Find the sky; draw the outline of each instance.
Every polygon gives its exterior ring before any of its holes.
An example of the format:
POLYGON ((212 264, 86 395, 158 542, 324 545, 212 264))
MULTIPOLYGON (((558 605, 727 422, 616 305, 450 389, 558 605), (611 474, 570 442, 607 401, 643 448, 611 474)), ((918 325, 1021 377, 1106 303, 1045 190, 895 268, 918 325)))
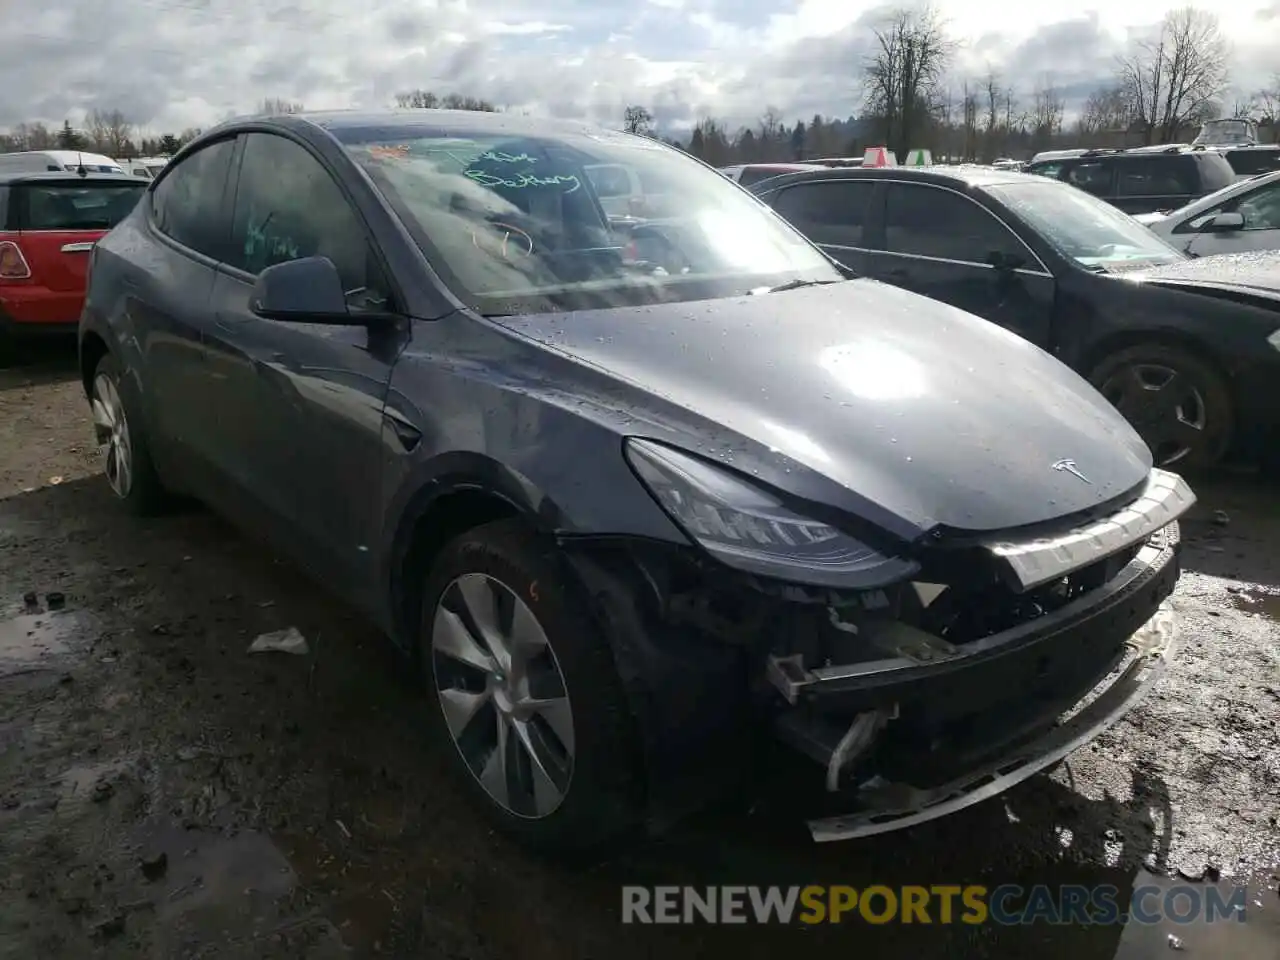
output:
MULTIPOLYGON (((230 115, 252 112, 265 97, 285 98, 315 109, 388 107, 397 91, 418 87, 481 97, 510 108, 619 126, 626 104, 644 104, 667 132, 687 129, 701 116, 712 115, 733 125, 754 124, 769 105, 788 119, 855 114, 860 104, 859 85, 876 26, 897 3, 833 0, 369 0, 362 4, 327 0, 60 0, 56 5, 0 0, 0 128, 37 119, 55 126, 93 109, 117 110, 151 134, 210 125, 230 115)), ((1113 73, 1117 54, 1180 3, 1145 0, 1065 3, 942 0, 934 4, 959 44, 954 66, 955 84, 994 69, 1028 101, 1036 84, 1052 84, 1065 93, 1069 111, 1113 73)), ((1280 0, 1210 1, 1233 48, 1232 82, 1236 93, 1255 91, 1280 69, 1280 0)))

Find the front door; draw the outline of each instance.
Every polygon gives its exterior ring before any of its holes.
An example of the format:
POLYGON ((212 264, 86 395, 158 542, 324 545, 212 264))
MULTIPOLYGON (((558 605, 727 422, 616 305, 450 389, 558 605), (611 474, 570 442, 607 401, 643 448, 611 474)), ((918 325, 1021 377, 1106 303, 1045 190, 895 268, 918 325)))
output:
POLYGON ((1030 249, 984 206, 956 191, 931 184, 890 182, 885 199, 883 249, 868 256, 868 275, 967 311, 1006 328, 1047 349, 1049 345, 1056 287, 1053 279, 1030 249))
POLYGON ((354 314, 385 315, 394 307, 386 275, 363 221, 328 170, 301 144, 276 134, 246 134, 236 193, 229 255, 215 282, 212 304, 215 319, 208 332, 207 361, 220 390, 219 406, 233 424, 224 454, 248 492, 278 523, 288 548, 307 565, 358 595, 372 577, 372 538, 377 533, 383 405, 392 368, 403 347, 407 324, 372 322, 366 325, 334 326, 261 319, 248 308, 255 276, 271 264, 307 256, 325 256, 337 267, 354 314))

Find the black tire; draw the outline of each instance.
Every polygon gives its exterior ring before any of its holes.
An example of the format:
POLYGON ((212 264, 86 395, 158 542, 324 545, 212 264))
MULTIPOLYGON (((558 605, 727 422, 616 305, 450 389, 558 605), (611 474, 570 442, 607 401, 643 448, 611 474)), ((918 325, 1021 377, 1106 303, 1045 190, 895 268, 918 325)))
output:
POLYGON ((1154 342, 1125 348, 1104 358, 1089 374, 1089 379, 1131 422, 1151 448, 1157 465, 1187 472, 1203 471, 1216 465, 1228 451, 1234 435, 1235 413, 1229 389, 1223 378, 1212 366, 1181 347, 1154 342), (1136 409, 1122 396, 1117 399, 1122 377, 1143 368, 1175 371, 1189 393, 1190 407, 1201 407, 1191 419, 1203 422, 1200 431, 1184 431, 1172 442, 1168 438, 1174 417, 1170 410, 1148 418, 1148 411, 1136 409), (1177 447, 1185 447, 1185 452, 1178 455, 1177 447))
MULTIPOLYGON (((636 730, 610 648, 576 590, 569 585, 554 544, 538 536, 517 519, 485 524, 458 537, 443 549, 425 583, 417 654, 426 681, 432 737, 447 754, 465 788, 499 830, 541 853, 575 857, 621 838, 637 826, 643 806, 643 777, 636 730), (499 583, 521 599, 543 630, 571 704, 573 739, 572 772, 558 808, 538 818, 516 814, 494 799, 472 771, 446 722, 437 680, 439 658, 432 645, 437 609, 445 593, 459 577, 479 573, 499 583)), ((489 722, 477 711, 476 722, 489 722)))
POLYGON ((96 365, 90 385, 90 401, 97 443, 105 447, 103 459, 104 475, 112 492, 128 511, 139 516, 155 515, 167 505, 168 497, 154 466, 138 401, 130 381, 123 377, 116 361, 110 354, 105 354, 96 365), (119 408, 123 412, 130 462, 130 480, 124 491, 111 478, 111 444, 104 431, 97 405, 104 402, 103 387, 108 383, 114 388, 119 408))

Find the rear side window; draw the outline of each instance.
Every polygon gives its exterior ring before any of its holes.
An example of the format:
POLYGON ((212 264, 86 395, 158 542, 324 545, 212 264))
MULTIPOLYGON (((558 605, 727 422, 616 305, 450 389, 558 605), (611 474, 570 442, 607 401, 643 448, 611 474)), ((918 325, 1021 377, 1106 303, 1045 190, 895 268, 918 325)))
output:
POLYGON ((18 228, 23 230, 68 231, 110 230, 135 208, 145 188, 143 184, 123 183, 88 183, 77 181, 70 183, 23 183, 13 188, 17 194, 18 228))
POLYGON ((974 201, 954 192, 930 186, 890 183, 886 200, 886 251, 970 263, 987 263, 993 253, 1026 258, 1026 249, 1014 235, 989 212, 974 201))
POLYGON ((1119 173, 1117 191, 1120 197, 1161 197, 1197 195, 1203 193, 1193 157, 1184 155, 1126 160, 1118 164, 1119 173))
POLYGON ((863 245, 863 230, 876 184, 871 181, 832 182, 805 183, 783 189, 773 204, 775 210, 812 240, 821 244, 858 247, 863 245))
POLYGON ((157 183, 152 196, 152 210, 155 226, 173 240, 195 251, 218 260, 225 260, 229 225, 224 197, 235 141, 228 139, 211 144, 184 158, 157 183))

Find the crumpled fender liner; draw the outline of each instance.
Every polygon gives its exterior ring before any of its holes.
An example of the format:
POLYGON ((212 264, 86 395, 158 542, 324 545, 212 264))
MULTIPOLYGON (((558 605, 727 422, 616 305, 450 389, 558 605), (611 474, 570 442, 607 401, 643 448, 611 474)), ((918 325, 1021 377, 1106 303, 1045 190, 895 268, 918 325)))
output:
POLYGON ((567 563, 575 574, 610 645, 641 739, 648 795, 648 827, 655 834, 724 795, 749 775, 756 731, 751 709, 747 649, 703 637, 692 629, 674 626, 656 630, 646 624, 643 595, 649 589, 638 565, 627 557, 627 546, 616 541, 598 550, 583 541, 562 543, 567 563))

